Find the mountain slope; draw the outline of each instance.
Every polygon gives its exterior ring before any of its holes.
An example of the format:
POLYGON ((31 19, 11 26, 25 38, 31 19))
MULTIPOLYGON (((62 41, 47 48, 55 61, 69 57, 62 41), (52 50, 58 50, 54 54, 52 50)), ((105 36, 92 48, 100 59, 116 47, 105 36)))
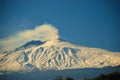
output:
POLYGON ((108 66, 116 66, 120 65, 120 53, 115 53, 107 51, 101 49, 93 48, 89 48, 75 45, 65 41, 61 39, 56 39, 58 40, 55 40, 37 43, 38 42, 28 42, 26 47, 26 44, 16 50, 15 50, 9 52, 1 53, 0 56, 0 71, 31 71, 35 69, 44 70, 56 69, 57 70, 69 69, 84 68, 100 68, 108 66), (29 44, 33 44, 31 45, 29 47, 29 44))

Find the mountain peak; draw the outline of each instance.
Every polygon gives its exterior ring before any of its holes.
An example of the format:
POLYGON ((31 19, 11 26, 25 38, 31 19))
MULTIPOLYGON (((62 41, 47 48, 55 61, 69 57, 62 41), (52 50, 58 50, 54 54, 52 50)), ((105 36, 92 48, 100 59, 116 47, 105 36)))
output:
POLYGON ((25 48, 23 49, 33 46, 37 46, 41 45, 48 46, 55 45, 60 42, 65 41, 64 39, 60 38, 54 40, 50 40, 43 42, 39 40, 32 40, 28 42, 27 42, 23 45, 18 48, 14 49, 16 50, 20 50, 18 49, 25 48))
POLYGON ((26 43, 18 48, 15 49, 15 51, 20 49, 23 48, 23 49, 33 46, 38 46, 43 44, 45 43, 39 40, 33 40, 31 41, 30 41, 26 43))
POLYGON ((53 46, 54 45, 55 46, 61 42, 66 42, 64 39, 60 38, 53 40, 49 40, 44 43, 43 45, 46 46, 53 46))
POLYGON ((66 41, 62 38, 58 38, 57 40, 62 41, 66 41))
POLYGON ((33 40, 28 42, 22 46, 20 46, 25 48, 26 47, 33 46, 37 46, 42 44, 45 43, 38 40, 33 40))

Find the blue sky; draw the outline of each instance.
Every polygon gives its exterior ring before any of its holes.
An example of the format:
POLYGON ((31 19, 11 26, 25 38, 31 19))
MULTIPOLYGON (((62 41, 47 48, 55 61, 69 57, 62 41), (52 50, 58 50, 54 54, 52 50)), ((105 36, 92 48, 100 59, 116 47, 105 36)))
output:
POLYGON ((66 40, 83 46, 93 47, 100 48, 112 51, 120 51, 120 45, 119 47, 120 38, 119 33, 120 35, 120 1, 118 0, 0 0, 0 39, 4 39, 5 38, 13 35, 21 31, 29 29, 34 29, 37 25, 41 25, 45 23, 48 23, 56 27, 59 31, 59 35, 66 40))

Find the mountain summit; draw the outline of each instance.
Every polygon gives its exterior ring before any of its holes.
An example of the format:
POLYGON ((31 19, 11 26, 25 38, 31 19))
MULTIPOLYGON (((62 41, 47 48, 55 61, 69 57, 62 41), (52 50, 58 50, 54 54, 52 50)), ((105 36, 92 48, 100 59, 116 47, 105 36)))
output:
POLYGON ((46 42, 36 41, 32 41, 28 42, 22 46, 18 48, 16 49, 18 50, 13 50, 9 52, 1 53, 0 54, 0 71, 31 71, 35 69, 44 70, 49 70, 53 69, 58 70, 69 69, 86 68, 101 68, 109 66, 116 66, 120 65, 120 53, 115 52, 111 52, 104 50, 95 48, 91 48, 79 46, 75 45, 60 38, 59 39, 47 41, 46 42))

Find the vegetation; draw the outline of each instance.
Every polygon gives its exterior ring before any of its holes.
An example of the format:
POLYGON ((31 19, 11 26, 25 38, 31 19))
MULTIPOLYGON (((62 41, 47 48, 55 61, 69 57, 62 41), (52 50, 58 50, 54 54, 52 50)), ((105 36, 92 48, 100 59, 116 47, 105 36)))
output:
MULTIPOLYGON (((57 80, 63 80, 62 77, 63 76, 58 76, 54 79, 57 80)), ((69 77, 68 77, 64 80, 75 80, 73 78, 69 77)))
MULTIPOLYGON (((115 72, 111 73, 106 75, 107 74, 100 74, 98 77, 90 79, 91 78, 84 77, 84 79, 82 80, 120 80, 120 72, 115 72)), ((63 80, 62 77, 63 76, 57 76, 55 80, 63 80)), ((64 80, 75 80, 73 78, 69 77, 68 77, 64 80)))
POLYGON ((73 78, 69 77, 68 77, 64 80, 75 80, 73 78))
POLYGON ((120 72, 115 72, 107 75, 103 74, 102 74, 99 76, 95 78, 91 79, 92 80, 120 80, 120 72))

